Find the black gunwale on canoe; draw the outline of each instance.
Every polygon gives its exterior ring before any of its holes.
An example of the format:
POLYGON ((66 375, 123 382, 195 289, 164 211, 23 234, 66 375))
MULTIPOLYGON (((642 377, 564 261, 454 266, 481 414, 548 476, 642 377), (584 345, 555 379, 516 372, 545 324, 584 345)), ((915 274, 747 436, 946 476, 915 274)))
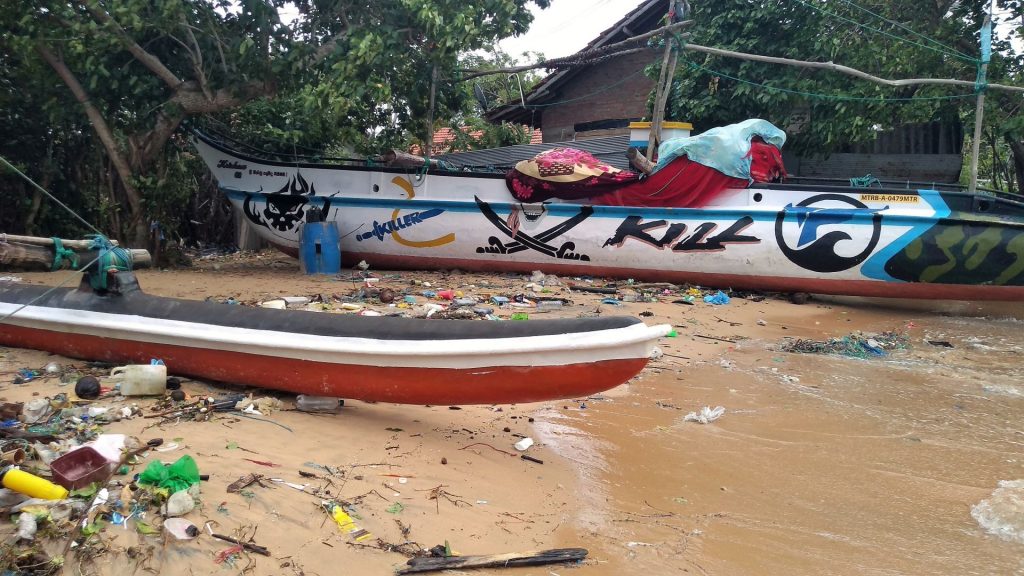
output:
MULTIPOLYGON (((308 311, 263 309, 217 303, 152 296, 141 291, 133 274, 121 272, 117 274, 122 293, 102 295, 92 291, 85 282, 79 289, 65 288, 57 289, 36 301, 33 306, 72 310, 82 310, 110 314, 133 315, 149 318, 306 335, 376 339, 381 340, 416 340, 506 339, 536 336, 568 335, 627 327, 643 323, 639 318, 620 316, 595 318, 516 321, 437 320, 328 314, 308 311)), ((0 283, 0 302, 20 305, 30 302, 48 290, 45 286, 4 286, 0 283)))

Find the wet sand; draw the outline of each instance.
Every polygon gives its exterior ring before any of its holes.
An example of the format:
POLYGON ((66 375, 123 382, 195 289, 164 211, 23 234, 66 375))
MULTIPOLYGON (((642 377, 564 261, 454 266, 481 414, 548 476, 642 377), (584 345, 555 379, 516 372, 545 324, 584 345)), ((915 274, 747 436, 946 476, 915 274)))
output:
MULTIPOLYGON (((168 462, 188 452, 212 479, 202 487, 203 508, 188 516, 197 526, 212 519, 221 533, 257 528, 255 541, 271 549, 272 558, 252 555, 225 569, 214 564, 214 554, 230 545, 203 537, 191 542, 166 542, 108 526, 112 551, 83 566, 85 573, 128 574, 147 568, 168 574, 240 572, 250 560, 253 574, 332 574, 341 566, 353 574, 384 574, 405 563, 401 554, 353 545, 318 508, 318 498, 285 486, 251 487, 247 495, 225 493, 226 485, 248 472, 324 487, 355 505, 361 526, 391 544, 405 542, 396 519, 411 528, 407 538, 427 548, 447 541, 461 554, 477 554, 581 546, 591 551, 583 566, 481 570, 486 574, 679 574, 1024 574, 1024 544, 988 535, 971 514, 971 507, 990 497, 1000 481, 1023 479, 1022 452, 1024 305, 931 303, 841 298, 816 299, 802 307, 774 297, 761 302, 737 299, 722 307, 649 302, 600 307, 598 296, 564 292, 576 305, 554 314, 531 314, 534 319, 594 312, 635 315, 649 311, 648 323, 672 322, 680 336, 662 340, 664 355, 628 384, 592 398, 516 406, 419 407, 351 402, 336 416, 274 411, 271 423, 228 416, 209 422, 173 422, 143 431, 153 420, 134 419, 109 425, 106 430, 179 443, 179 450, 148 455, 168 462), (788 338, 824 339, 860 330, 873 332, 906 328, 911 348, 873 359, 781 352, 788 338), (539 441, 530 454, 545 461, 539 466, 473 443, 482 442, 512 454, 517 432, 539 441), (708 425, 682 421, 685 413, 718 404, 727 412, 708 425), (123 551, 132 546, 152 547, 147 560, 129 560, 123 551), (308 462, 339 468, 333 478, 308 462), (948 341, 954 348, 931 346, 925 340, 948 341), (331 480, 300 478, 299 469, 331 480), (280 464, 271 469, 250 460, 280 464)), ((268 252, 255 257, 217 259, 191 270, 139 272, 142 288, 157 295, 254 301, 285 295, 346 294, 359 283, 299 276, 294 261, 268 252)), ((518 277, 381 271, 382 285, 409 289, 414 278, 476 294, 521 292, 525 281, 518 277)), ((42 352, 0 349, 0 395, 13 401, 70 390, 51 381, 13 387, 8 371, 55 360, 42 352)), ((196 396, 241 390, 220 384, 186 382, 185 388, 196 396)), ((55 284, 61 275, 19 274, 27 282, 55 284)), ((255 395, 276 395, 290 408, 292 396, 256 390, 255 395)), ((67 564, 74 574, 81 560, 71 553, 67 564)))

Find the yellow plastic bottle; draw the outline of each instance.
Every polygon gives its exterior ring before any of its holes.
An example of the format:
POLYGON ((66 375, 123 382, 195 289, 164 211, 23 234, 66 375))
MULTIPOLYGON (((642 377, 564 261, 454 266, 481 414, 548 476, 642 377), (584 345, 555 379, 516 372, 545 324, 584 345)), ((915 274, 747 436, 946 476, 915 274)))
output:
POLYGON ((351 535, 357 542, 371 538, 372 534, 356 525, 354 520, 348 515, 339 504, 328 505, 330 514, 340 529, 345 532, 351 535))
POLYGON ((68 490, 47 480, 15 468, 8 468, 0 473, 0 482, 6 488, 34 498, 53 500, 60 500, 68 497, 68 490))

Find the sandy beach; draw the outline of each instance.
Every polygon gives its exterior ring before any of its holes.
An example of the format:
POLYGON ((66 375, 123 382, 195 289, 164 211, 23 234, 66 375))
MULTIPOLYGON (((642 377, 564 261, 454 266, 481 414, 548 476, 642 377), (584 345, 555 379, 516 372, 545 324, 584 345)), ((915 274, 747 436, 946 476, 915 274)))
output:
MULTIPOLYGON (((103 431, 164 440, 163 451, 148 451, 130 475, 155 459, 171 463, 187 453, 211 479, 201 485, 202 505, 186 517, 196 525, 264 545, 272 554, 239 553, 218 564, 218 554, 232 545, 204 534, 190 542, 138 534, 131 524, 104 528, 101 546, 65 554, 65 574, 391 574, 408 559, 400 552, 446 544, 459 554, 488 554, 571 547, 590 550, 583 564, 479 570, 465 573, 520 575, 579 574, 1024 574, 1024 487, 998 490, 1000 482, 1024 480, 1024 364, 1024 305, 816 297, 800 306, 781 296, 733 298, 727 305, 678 304, 679 293, 660 294, 656 301, 601 305, 602 295, 571 292, 563 285, 548 290, 573 302, 559 311, 530 314, 530 320, 591 314, 641 316, 648 323, 672 323, 678 336, 661 340, 662 355, 629 383, 596 396, 544 403, 494 406, 410 406, 347 402, 338 415, 295 412, 294 395, 186 379, 182 388, 193 398, 242 393, 280 398, 283 408, 257 419, 226 413, 203 422, 137 417, 106 425, 103 431), (792 342, 888 332, 903 334, 907 346, 864 357, 785 351, 792 342), (358 525, 373 535, 356 543, 322 510, 316 491, 352 504, 358 525), (685 414, 706 407, 726 409, 720 418, 707 424, 685 421, 685 414), (267 478, 239 493, 227 493, 228 485, 249 472, 267 478), (544 464, 522 460, 512 445, 524 435, 537 441, 528 453, 544 464)), ((192 269, 138 271, 141 287, 154 295, 254 304, 280 296, 348 297, 363 284, 351 271, 336 277, 302 277, 297 262, 272 251, 199 260, 192 269)), ((528 276, 370 270, 381 286, 421 295, 416 280, 477 295, 523 293, 528 276)), ((0 397, 8 403, 73 391, 53 376, 13 385, 15 371, 53 363, 85 373, 85 362, 22 349, 0 348, 0 397)), ((22 282, 53 285, 65 279, 65 274, 16 274, 22 282)), ((145 411, 154 399, 99 400, 97 404, 119 408, 134 401, 145 411)), ((52 539, 43 548, 61 556, 66 540, 52 539)), ((10 543, 16 525, 3 523, 3 538, 10 543)), ((158 526, 163 520, 152 511, 144 520, 158 526)), ((387 313, 388 307, 367 299, 367 306, 387 313)))

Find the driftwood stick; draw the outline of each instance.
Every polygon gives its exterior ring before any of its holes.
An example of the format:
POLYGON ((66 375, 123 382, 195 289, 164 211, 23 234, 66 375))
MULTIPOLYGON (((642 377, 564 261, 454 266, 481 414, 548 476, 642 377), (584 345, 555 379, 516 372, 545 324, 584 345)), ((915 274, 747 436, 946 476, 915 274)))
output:
POLYGON ((583 560, 589 552, 582 548, 558 549, 489 555, 450 557, 418 557, 410 559, 407 563, 409 567, 399 570, 397 574, 405 574, 465 568, 481 568, 492 567, 496 568, 537 566, 556 563, 578 562, 583 560))
POLYGON ((238 545, 249 551, 257 553, 265 556, 269 556, 271 555, 268 549, 262 546, 242 541, 229 536, 221 535, 222 534, 212 533, 212 537, 238 545))
POLYGON ((457 450, 465 450, 471 448, 475 446, 482 445, 487 447, 493 450, 507 455, 513 457, 517 455, 494 447, 489 444, 481 442, 477 442, 463 447, 457 450))
POLYGON ((699 334, 694 334, 695 337, 724 342, 729 343, 736 343, 736 341, 734 340, 699 334))
POLYGON ((572 290, 583 292, 605 294, 617 294, 618 288, 596 287, 579 285, 570 283, 568 287, 572 290))

